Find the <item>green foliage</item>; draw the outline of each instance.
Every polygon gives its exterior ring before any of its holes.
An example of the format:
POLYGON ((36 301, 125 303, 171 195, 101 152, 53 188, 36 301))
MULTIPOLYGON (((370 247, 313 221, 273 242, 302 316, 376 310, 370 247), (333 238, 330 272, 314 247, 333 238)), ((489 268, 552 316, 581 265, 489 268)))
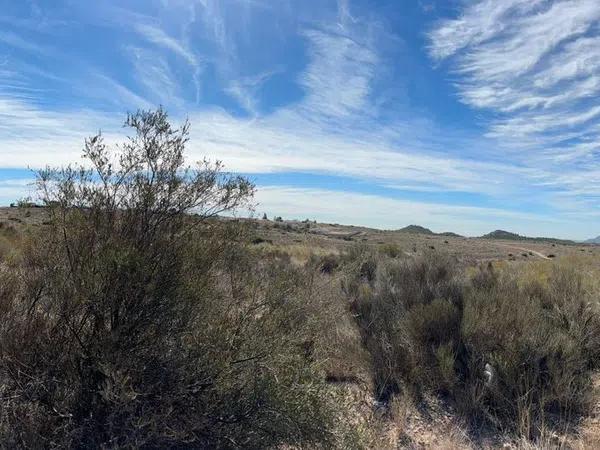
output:
POLYGON ((379 245, 379 252, 383 255, 391 258, 395 258, 399 257, 402 253, 401 249, 397 244, 393 243, 388 243, 384 244, 379 245))
POLYGON ((0 414, 0 441, 8 447, 143 448, 259 448, 331 441, 334 414, 330 409, 319 361, 314 350, 318 330, 310 277, 288 264, 257 257, 244 243, 250 241, 242 227, 210 219, 248 202, 254 187, 243 178, 223 175, 220 163, 203 162, 197 168, 185 167, 183 154, 188 128, 172 129, 163 110, 129 115, 126 124, 136 133, 113 153, 98 136, 87 141, 84 154, 91 166, 41 171, 37 182, 50 215, 50 223, 25 247, 19 267, 1 273, 0 383, 4 400, 0 414))
MULTIPOLYGON (((403 382, 407 381, 415 386, 436 386, 440 377, 436 359, 439 348, 457 345, 460 341, 456 339, 460 327, 460 313, 462 306, 462 293, 448 262, 437 256, 427 255, 419 260, 406 259, 386 261, 377 271, 376 277, 371 277, 370 289, 361 288, 355 284, 350 294, 353 298, 353 308, 363 334, 363 339, 374 360, 375 380, 377 392, 382 399, 386 399, 394 393, 400 391, 403 382)), ((359 278, 369 282, 369 277, 363 276, 363 262, 358 273, 359 278)))

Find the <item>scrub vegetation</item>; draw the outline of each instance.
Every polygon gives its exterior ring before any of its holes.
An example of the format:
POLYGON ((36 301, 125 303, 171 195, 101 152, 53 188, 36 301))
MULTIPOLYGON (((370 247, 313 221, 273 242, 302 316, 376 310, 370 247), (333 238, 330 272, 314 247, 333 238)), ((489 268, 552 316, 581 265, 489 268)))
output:
MULTIPOLYGON (((597 379, 600 363, 600 267, 596 255, 587 253, 556 258, 467 263, 431 244, 424 252, 389 242, 372 243, 340 239, 339 246, 317 246, 307 240, 281 245, 259 233, 270 221, 243 221, 221 217, 252 206, 254 187, 247 179, 226 173, 219 162, 186 166, 184 152, 189 125, 173 128, 163 110, 130 114, 126 121, 132 136, 117 148, 108 148, 99 134, 85 142, 85 165, 39 171, 37 182, 41 206, 21 205, 23 219, 0 221, 0 445, 4 448, 488 448, 591 448, 600 443, 600 430, 586 425, 598 406, 597 379), (433 404, 452 419, 430 440, 414 425, 416 417, 433 404)), ((315 224, 305 222, 299 231, 277 230, 305 236, 315 224)))

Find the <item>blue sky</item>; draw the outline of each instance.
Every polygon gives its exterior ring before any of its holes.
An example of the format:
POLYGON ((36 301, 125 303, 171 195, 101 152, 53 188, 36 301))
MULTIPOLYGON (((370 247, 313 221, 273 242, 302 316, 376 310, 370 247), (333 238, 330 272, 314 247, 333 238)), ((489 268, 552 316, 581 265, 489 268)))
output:
POLYGON ((246 174, 258 184, 256 213, 389 228, 416 223, 438 230, 478 235, 500 227, 524 234, 583 239, 600 234, 600 4, 597 0, 262 0, 0 1, 0 203, 6 204, 31 192, 31 169, 80 161, 83 139, 101 129, 109 142, 118 142, 123 136, 122 122, 126 111, 163 105, 175 122, 191 119, 190 161, 207 157, 221 159, 229 170, 246 174))

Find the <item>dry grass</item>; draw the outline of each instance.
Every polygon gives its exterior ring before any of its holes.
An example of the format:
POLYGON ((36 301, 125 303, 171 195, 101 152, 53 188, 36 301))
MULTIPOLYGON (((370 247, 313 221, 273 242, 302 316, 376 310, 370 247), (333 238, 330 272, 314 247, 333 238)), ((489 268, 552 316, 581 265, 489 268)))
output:
MULTIPOLYGON (((275 246, 290 247, 291 253, 296 253, 294 246, 305 246, 318 252, 344 253, 350 247, 358 243, 366 244, 376 250, 380 247, 395 247, 405 252, 418 255, 427 251, 431 245, 438 251, 448 254, 457 259, 463 267, 475 265, 482 262, 511 260, 509 253, 514 255, 510 264, 531 261, 543 261, 532 252, 538 252, 544 255, 552 253, 559 259, 572 257, 576 260, 580 257, 589 256, 596 268, 600 265, 600 246, 556 244, 554 248, 550 243, 526 241, 508 241, 446 236, 424 235, 341 225, 304 223, 297 221, 285 221, 281 223, 270 221, 256 220, 251 222, 259 236, 275 246), (522 247, 528 250, 520 250, 514 247, 522 247)), ((28 225, 38 226, 47 221, 47 212, 42 208, 0 208, 0 222, 10 223, 19 228, 28 225)), ((300 262, 305 261, 308 251, 300 250, 298 256, 300 262)))
POLYGON ((22 235, 12 224, 4 222, 0 222, 0 262, 4 262, 14 257, 18 252, 21 245, 22 235))
POLYGON ((590 270, 588 257, 575 261, 573 256, 555 263, 546 261, 513 264, 502 263, 480 269, 468 278, 462 278, 451 260, 432 254, 424 258, 393 260, 378 259, 376 276, 365 278, 360 269, 370 257, 360 252, 353 257, 359 261, 354 275, 345 283, 366 347, 372 356, 376 391, 383 401, 409 390, 419 397, 425 391, 450 395, 462 416, 479 425, 494 426, 529 439, 538 439, 545 428, 560 429, 581 415, 588 414, 593 401, 590 380, 600 361, 600 308, 597 272, 590 270), (489 365, 493 374, 487 382, 484 372, 489 365))
MULTIPOLYGON (((400 358, 411 363, 408 373, 403 367, 396 375, 399 394, 394 395, 387 410, 372 403, 373 381, 378 379, 378 364, 383 363, 388 377, 393 371, 375 345, 369 343, 348 306, 348 288, 352 293, 353 301, 366 302, 381 301, 383 295, 397 295, 398 289, 384 288, 391 276, 395 283, 419 279, 419 272, 407 272, 411 276, 403 277, 394 267, 411 263, 414 259, 396 255, 396 245, 364 245, 359 252, 346 256, 347 244, 303 238, 302 242, 281 242, 252 244, 249 237, 249 258, 267 259, 288 268, 300 281, 297 301, 304 306, 294 311, 310 319, 305 330, 313 336, 310 351, 316 362, 315 369, 328 384, 322 394, 337 406, 337 413, 331 415, 336 427, 331 429, 331 445, 340 448, 420 448, 442 449, 501 448, 505 441, 514 449, 585 449, 600 448, 600 431, 597 417, 583 418, 580 424, 566 430, 553 424, 556 419, 547 414, 548 424, 539 425, 535 402, 527 401, 516 411, 518 439, 505 428, 505 436, 494 443, 474 440, 460 423, 455 412, 451 410, 452 420, 440 419, 427 426, 415 426, 423 421, 419 401, 412 397, 410 384, 422 380, 422 387, 433 386, 435 391, 456 393, 457 362, 459 355, 457 348, 445 337, 432 334, 436 329, 448 329, 448 304, 427 300, 412 313, 398 317, 384 310, 391 328, 405 322, 398 335, 410 351, 400 358), (438 345, 432 353, 421 353, 424 345, 438 345), (329 257, 334 263, 331 270, 320 270, 329 257)), ((508 302, 504 304, 486 293, 482 304, 492 302, 499 309, 496 315, 481 309, 461 329, 477 335, 486 335, 490 342, 503 342, 506 337, 502 330, 523 333, 541 325, 530 298, 541 298, 541 303, 548 302, 559 317, 582 319, 577 305, 586 305, 596 312, 600 306, 600 259, 592 254, 574 251, 553 260, 496 261, 493 266, 499 280, 498 293, 508 302), (490 334, 489 324, 494 324, 496 336, 490 334)), ((448 278, 424 277, 426 290, 403 287, 409 297, 429 291, 443 299, 452 290, 454 281, 467 284, 482 272, 474 266, 463 270, 457 265, 458 271, 448 278)), ((26 224, 10 221, 0 231, 0 257, 14 266, 25 242, 26 224)), ((499 421, 505 412, 493 411, 499 405, 491 394, 475 389, 472 397, 459 399, 471 405, 462 413, 480 419, 487 417, 499 421)), ((238 282, 253 284, 270 279, 275 272, 262 271, 255 280, 239 278, 238 282)), ((525 338, 538 350, 550 335, 542 334, 525 338)), ((491 354, 488 345, 477 344, 473 347, 479 355, 477 361, 491 354)), ((467 295, 466 305, 477 305, 470 296, 480 297, 486 289, 479 287, 467 295)), ((42 420, 42 410, 28 409, 31 420, 42 420)), ((368 327, 375 327, 380 316, 371 316, 368 327)), ((375 340, 389 349, 391 335, 386 333, 387 341, 375 340)), ((564 380, 551 394, 556 395, 563 386, 573 382, 564 380)), ((571 395, 562 397, 561 402, 580 401, 571 395)), ((502 377, 512 376, 503 366, 499 364, 502 377)), ((531 359, 530 347, 523 347, 526 357, 531 359)), ((600 398, 597 392, 585 402, 600 398)), ((496 363, 507 356, 498 353, 496 363)), ((5 288, 13 282, 6 279, 3 284, 5 288)), ((577 332, 577 328, 569 328, 569 333, 577 332)), ((220 287, 229 290, 227 282, 220 287)), ((472 370, 479 371, 477 362, 472 370)))

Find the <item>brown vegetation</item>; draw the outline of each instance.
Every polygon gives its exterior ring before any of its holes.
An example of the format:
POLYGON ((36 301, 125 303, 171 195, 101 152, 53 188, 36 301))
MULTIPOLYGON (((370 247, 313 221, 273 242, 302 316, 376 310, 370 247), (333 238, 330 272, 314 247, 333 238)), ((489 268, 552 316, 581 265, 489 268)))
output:
MULTIPOLYGON (((566 256, 561 246, 552 260, 530 258, 476 265, 455 255, 466 247, 490 244, 445 235, 444 253, 412 233, 402 245, 383 233, 352 229, 328 235, 325 225, 264 220, 262 224, 216 218, 251 201, 254 187, 245 179, 224 174, 219 162, 185 168, 183 157, 188 128, 172 129, 163 111, 132 114, 127 121, 135 135, 114 153, 96 136, 85 143, 88 166, 41 171, 37 182, 46 208, 13 208, 0 222, 0 438, 2 448, 476 448, 510 442, 514 448, 584 448, 598 444, 600 432, 589 424, 598 403, 597 376, 600 360, 600 266, 595 255, 566 256)), ((506 247, 499 245, 497 255, 506 255, 506 247)))
POLYGON ((51 224, 24 243, 21 256, 2 272, 0 347, 0 379, 3 403, 0 413, 0 440, 8 447, 198 448, 213 447, 254 448, 288 443, 327 442, 332 439, 331 424, 335 417, 326 400, 324 380, 314 354, 318 315, 311 302, 311 277, 286 265, 252 257, 236 224, 210 224, 209 218, 247 202, 254 188, 244 179, 222 175, 219 164, 204 163, 196 169, 182 167, 188 126, 173 131, 161 110, 154 113, 139 113, 127 118, 136 135, 113 154, 98 135, 86 143, 85 155, 93 167, 42 171, 38 181, 45 205, 50 209, 51 224))
POLYGON ((374 276, 367 280, 358 269, 345 283, 366 346, 372 356, 376 393, 384 402, 405 391, 419 399, 426 390, 447 396, 459 413, 473 425, 493 427, 500 432, 515 433, 528 439, 536 439, 545 428, 565 427, 576 418, 589 413, 594 404, 592 380, 600 362, 600 313, 599 292, 593 276, 585 276, 568 265, 553 266, 543 272, 544 278, 535 276, 536 266, 494 268, 491 264, 467 278, 455 269, 456 264, 443 256, 431 254, 413 259, 380 261, 374 276))

